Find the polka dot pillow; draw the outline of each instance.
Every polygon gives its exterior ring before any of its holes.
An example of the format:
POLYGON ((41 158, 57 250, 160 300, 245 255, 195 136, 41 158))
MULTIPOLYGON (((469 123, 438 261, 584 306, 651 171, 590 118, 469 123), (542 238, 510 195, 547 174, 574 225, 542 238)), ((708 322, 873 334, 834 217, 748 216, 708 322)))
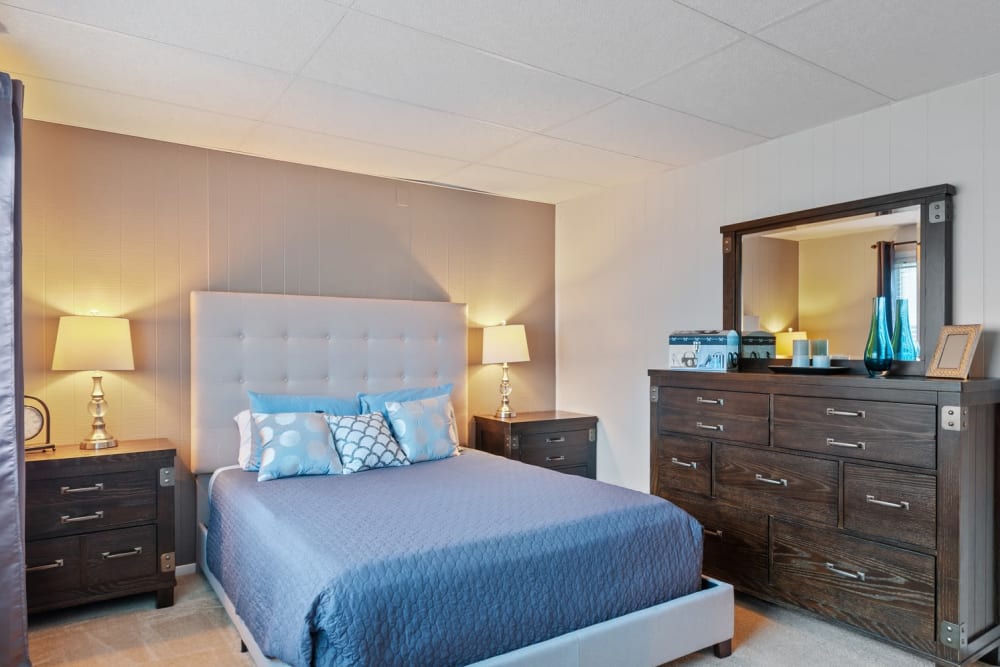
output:
POLYGON ((458 450, 457 424, 453 407, 448 394, 435 397, 404 402, 387 401, 385 405, 391 428, 408 459, 413 463, 442 459, 456 455, 458 450))
POLYGON ((325 415, 318 413, 309 412, 305 413, 254 413, 253 418, 261 437, 262 450, 258 481, 267 481, 291 476, 341 474, 342 468, 325 415))

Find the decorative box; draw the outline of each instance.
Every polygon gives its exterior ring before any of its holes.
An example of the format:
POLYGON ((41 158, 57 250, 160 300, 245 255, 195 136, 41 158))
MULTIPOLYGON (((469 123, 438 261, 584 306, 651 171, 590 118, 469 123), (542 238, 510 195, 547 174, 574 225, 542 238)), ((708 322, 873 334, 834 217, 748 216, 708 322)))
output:
POLYGON ((776 341, 775 334, 764 331, 754 331, 742 335, 742 357, 753 359, 774 359, 776 356, 776 341))
POLYGON ((721 372, 737 370, 740 345, 740 336, 735 330, 716 330, 714 331, 674 331, 669 336, 669 368, 679 370, 706 371, 721 372))

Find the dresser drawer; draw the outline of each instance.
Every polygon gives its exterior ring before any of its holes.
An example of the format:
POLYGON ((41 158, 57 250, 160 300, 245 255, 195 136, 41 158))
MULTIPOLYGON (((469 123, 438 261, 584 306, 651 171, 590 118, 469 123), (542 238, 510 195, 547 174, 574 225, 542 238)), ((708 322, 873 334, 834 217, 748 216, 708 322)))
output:
POLYGON ((154 520, 156 516, 156 495, 151 483, 148 490, 136 491, 130 494, 61 503, 35 504, 32 495, 28 495, 26 510, 26 535, 28 539, 34 539, 89 532, 154 520))
POLYGON ((772 520, 772 558, 771 581, 773 585, 798 599, 813 601, 813 608, 852 624, 910 644, 925 645, 935 639, 935 561, 933 557, 825 530, 772 520))
POLYGON ((694 516, 703 525, 704 545, 703 569, 706 574, 743 587, 759 588, 761 582, 766 582, 768 575, 768 519, 766 515, 716 501, 691 497, 683 494, 671 494, 669 500, 694 516))
POLYGON ((653 493, 662 493, 669 489, 677 489, 707 496, 711 495, 711 443, 707 440, 676 435, 656 436, 657 472, 653 493))
POLYGON ((156 530, 154 526, 142 526, 98 533, 83 537, 84 543, 84 578, 88 585, 107 583, 147 576, 154 576, 157 572, 156 530))
POLYGON ((677 432, 767 445, 769 439, 769 398, 767 394, 723 391, 709 391, 668 387, 662 389, 659 399, 662 408, 658 426, 660 432, 677 432))
POLYGON ((936 478, 932 476, 852 464, 846 464, 844 472, 844 527, 876 537, 906 542, 933 549, 936 544, 936 478))
POLYGON ((727 445, 717 445, 715 463, 716 495, 735 504, 766 513, 797 517, 836 526, 838 503, 838 464, 834 461, 727 445))
POLYGON ((25 543, 26 563, 26 587, 29 600, 63 590, 79 588, 81 584, 80 549, 80 537, 68 537, 25 543))
POLYGON ((573 446, 586 447, 591 443, 589 429, 569 429, 541 432, 517 432, 518 441, 522 451, 528 449, 543 449, 555 447, 573 446))
POLYGON ((529 464, 552 468, 567 467, 578 465, 586 465, 590 459, 589 445, 586 441, 582 444, 570 445, 554 445, 542 447, 522 448, 521 461, 529 464))
POLYGON ((774 400, 774 446, 833 454, 860 459, 931 468, 936 467, 936 407, 929 405, 802 397, 775 395, 774 400))

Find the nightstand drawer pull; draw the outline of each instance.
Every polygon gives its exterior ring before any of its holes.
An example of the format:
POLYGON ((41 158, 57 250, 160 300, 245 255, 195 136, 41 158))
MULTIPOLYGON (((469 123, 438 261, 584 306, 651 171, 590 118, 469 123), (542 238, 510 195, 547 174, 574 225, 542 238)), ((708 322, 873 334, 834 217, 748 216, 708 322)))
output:
POLYGON ((66 486, 61 486, 60 491, 62 495, 99 491, 104 491, 104 483, 98 483, 87 487, 79 487, 73 488, 66 486))
POLYGON ((82 522, 103 519, 104 515, 104 511, 97 511, 93 514, 74 517, 68 515, 62 515, 59 521, 63 524, 82 522))
POLYGON ((559 456, 553 456, 555 457, 547 456, 545 461, 550 462, 558 462, 563 461, 565 460, 565 456, 561 455, 559 456))
POLYGON ((722 538, 723 532, 721 529, 711 530, 707 528, 703 527, 703 535, 710 536, 718 538, 722 538))
POLYGON ((759 473, 755 475, 755 479, 758 481, 774 485, 782 486, 787 487, 788 483, 787 479, 782 478, 778 479, 774 479, 765 477, 759 473))
POLYGON ((905 501, 894 502, 879 500, 873 495, 869 494, 866 497, 866 502, 869 503, 891 508, 909 510, 910 508, 909 502, 905 501))
POLYGON ((700 421, 696 423, 696 427, 700 429, 722 432, 724 431, 724 425, 722 424, 713 425, 709 424, 705 424, 700 421))
POLYGON ((565 437, 563 436, 560 436, 556 437, 547 437, 546 439, 546 443, 561 443, 565 442, 565 437))
POLYGON ((724 400, 726 400, 722 398, 716 399, 707 399, 697 395, 696 399, 696 403, 701 404, 724 406, 724 400))
POLYGON ((697 462, 688 462, 682 461, 675 457, 671 457, 671 463, 678 466, 693 469, 697 469, 698 465, 697 462))
POLYGON ((143 554, 142 553, 142 546, 137 546, 130 550, 126 551, 113 553, 109 552, 101 552, 102 559, 107 560, 125 558, 143 554))
POLYGON ((64 567, 64 559, 57 559, 51 563, 26 568, 24 572, 28 573, 44 571, 64 567))
POLYGON ((837 568, 833 563, 827 562, 824 567, 829 571, 835 574, 864 582, 866 579, 866 574, 860 571, 850 572, 837 568))
POLYGON ((850 411, 838 410, 834 408, 826 408, 826 414, 829 416, 840 416, 866 418, 866 411, 864 410, 850 411))
POLYGON ((832 438, 827 438, 825 443, 829 446, 866 450, 866 441, 860 441, 853 443, 838 441, 832 438))

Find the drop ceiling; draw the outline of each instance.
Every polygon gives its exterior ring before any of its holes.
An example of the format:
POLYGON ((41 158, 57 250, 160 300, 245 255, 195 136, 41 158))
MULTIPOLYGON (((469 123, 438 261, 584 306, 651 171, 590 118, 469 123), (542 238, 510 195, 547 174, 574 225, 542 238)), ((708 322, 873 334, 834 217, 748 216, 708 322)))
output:
POLYGON ((934 90, 1000 71, 1000 2, 993 0, 262 0, 0 0, 0 68, 25 81, 27 118, 380 176, 426 181, 549 203, 575 198, 934 90))

